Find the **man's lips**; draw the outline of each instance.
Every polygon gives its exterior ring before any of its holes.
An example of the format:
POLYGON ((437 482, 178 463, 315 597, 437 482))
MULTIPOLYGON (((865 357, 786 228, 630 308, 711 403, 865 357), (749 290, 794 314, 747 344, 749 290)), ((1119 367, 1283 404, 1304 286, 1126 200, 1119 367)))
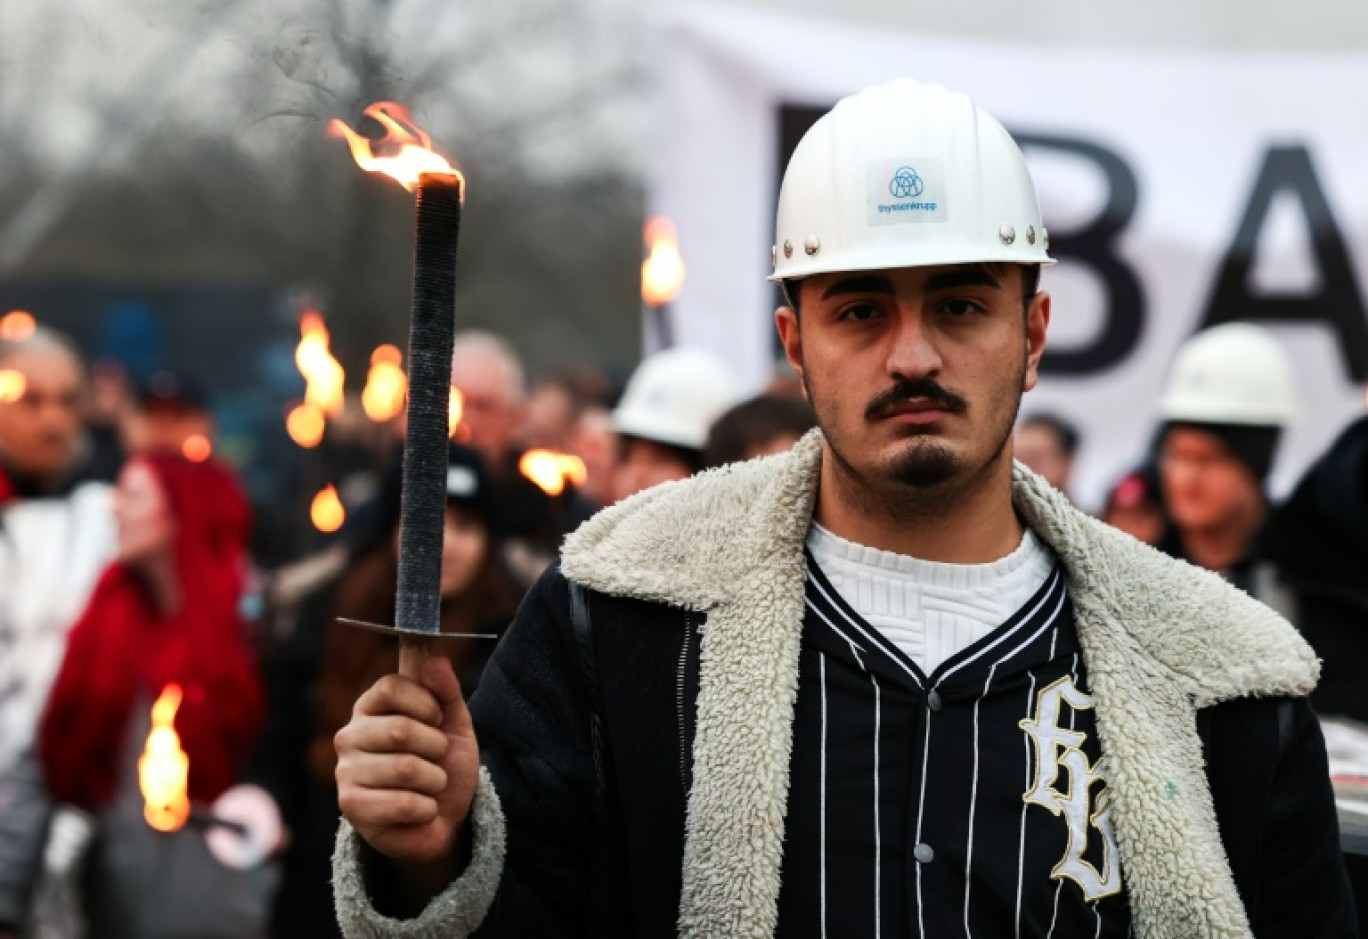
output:
POLYGON ((901 424, 911 424, 916 425, 932 423, 952 413, 947 407, 941 404, 932 402, 907 402, 886 408, 881 415, 882 419, 901 424))

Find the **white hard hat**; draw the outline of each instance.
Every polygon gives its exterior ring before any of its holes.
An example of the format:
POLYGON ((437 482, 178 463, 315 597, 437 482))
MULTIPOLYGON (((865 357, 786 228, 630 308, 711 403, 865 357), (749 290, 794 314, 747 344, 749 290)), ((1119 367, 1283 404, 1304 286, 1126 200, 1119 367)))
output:
POLYGON ((634 372, 613 415, 613 427, 618 433, 690 449, 703 449, 711 425, 725 411, 739 400, 739 390, 731 370, 718 356, 703 349, 680 347, 655 353, 645 359, 634 372))
POLYGON ((963 94, 906 78, 845 97, 810 129, 797 146, 785 172, 778 205, 772 281, 821 273, 978 262, 1053 263, 1047 253, 1049 237, 1042 223, 1033 184, 1020 150, 1004 128, 963 94))
POLYGON ((1291 364, 1277 340, 1266 330, 1253 324, 1232 322, 1206 329, 1187 340, 1177 351, 1160 409, 1162 417, 1167 421, 1283 427, 1293 420, 1296 410, 1295 386, 1291 364))

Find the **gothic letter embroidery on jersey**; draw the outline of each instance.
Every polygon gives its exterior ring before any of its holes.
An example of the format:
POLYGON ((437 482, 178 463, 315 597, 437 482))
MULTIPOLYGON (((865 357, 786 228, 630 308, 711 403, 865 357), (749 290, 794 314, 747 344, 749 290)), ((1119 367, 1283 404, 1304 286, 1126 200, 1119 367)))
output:
POLYGON ((1101 759, 1092 765, 1082 748, 1087 734, 1061 724, 1063 704, 1067 703, 1075 712, 1093 708, 1093 697, 1078 689, 1071 677, 1067 676, 1038 691, 1033 718, 1018 723, 1034 746, 1034 780, 1023 798, 1026 803, 1041 806, 1064 819, 1068 827, 1068 845, 1064 856, 1051 872, 1052 879, 1069 878, 1079 885, 1087 901, 1092 902, 1121 892, 1122 886, 1118 847, 1111 824, 1111 793, 1100 770, 1101 759), (1088 850, 1090 828, 1095 828, 1100 836, 1103 858, 1100 870, 1083 857, 1088 850), (1061 767, 1068 772, 1068 785, 1058 788, 1061 767), (1093 790, 1095 783, 1102 786, 1094 798, 1093 790))

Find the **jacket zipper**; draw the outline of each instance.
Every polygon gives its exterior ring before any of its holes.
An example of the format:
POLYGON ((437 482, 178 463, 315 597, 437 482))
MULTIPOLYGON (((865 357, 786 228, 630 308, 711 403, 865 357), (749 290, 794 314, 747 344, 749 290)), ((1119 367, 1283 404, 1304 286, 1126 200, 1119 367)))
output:
POLYGON ((681 785, 687 793, 688 788, 687 775, 687 750, 685 712, 685 690, 688 654, 690 649, 692 624, 690 616, 686 614, 684 620, 684 636, 677 668, 676 681, 676 702, 679 756, 679 768, 681 785))

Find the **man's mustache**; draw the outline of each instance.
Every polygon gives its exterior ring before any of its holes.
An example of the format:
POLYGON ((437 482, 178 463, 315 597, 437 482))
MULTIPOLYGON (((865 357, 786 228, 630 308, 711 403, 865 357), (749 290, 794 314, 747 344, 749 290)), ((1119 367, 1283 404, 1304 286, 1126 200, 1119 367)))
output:
POLYGON ((865 414, 867 421, 878 420, 888 416, 888 412, 900 405, 914 401, 934 403, 944 410, 951 413, 962 413, 968 409, 968 403, 965 398, 944 388, 931 378, 927 377, 913 381, 901 381, 872 401, 867 407, 865 414))

